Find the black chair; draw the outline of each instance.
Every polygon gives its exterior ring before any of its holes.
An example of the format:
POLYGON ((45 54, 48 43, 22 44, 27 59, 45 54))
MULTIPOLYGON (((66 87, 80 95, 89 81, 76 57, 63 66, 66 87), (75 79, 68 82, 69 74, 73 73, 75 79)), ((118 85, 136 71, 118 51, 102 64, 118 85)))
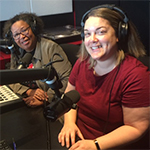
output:
POLYGON ((140 61, 146 66, 148 67, 148 70, 150 70, 150 56, 146 55, 147 56, 139 57, 138 60, 140 61))
POLYGON ((68 59, 72 65, 73 66, 78 58, 77 59, 77 54, 79 50, 80 46, 79 45, 69 44, 60 44, 60 45, 66 54, 68 58, 68 59))
MULTIPOLYGON (((63 44, 60 44, 60 45, 66 54, 68 58, 72 65, 73 66, 78 58, 77 59, 77 54, 80 48, 80 45, 68 44, 69 43, 65 44, 67 43, 63 44)), ((138 60, 142 62, 144 65, 148 67, 148 70, 150 70, 150 56, 147 55, 143 57, 139 57, 138 60)))

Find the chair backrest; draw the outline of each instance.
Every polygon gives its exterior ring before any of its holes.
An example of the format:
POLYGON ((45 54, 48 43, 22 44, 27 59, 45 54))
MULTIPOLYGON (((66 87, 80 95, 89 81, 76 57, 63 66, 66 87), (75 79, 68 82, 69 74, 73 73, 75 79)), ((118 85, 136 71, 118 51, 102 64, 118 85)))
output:
POLYGON ((80 46, 78 45, 70 44, 66 43, 68 44, 64 43, 66 44, 60 44, 60 45, 66 54, 68 58, 68 59, 72 65, 73 66, 78 58, 77 59, 77 54, 79 50, 80 46))
MULTIPOLYGON (((66 43, 64 44, 60 44, 60 45, 66 54, 68 58, 69 62, 70 61, 72 65, 73 66, 78 58, 77 59, 77 54, 79 50, 80 46, 78 45, 70 44, 66 43)), ((144 65, 148 67, 149 71, 150 69, 150 56, 149 56, 145 55, 147 56, 141 57, 139 59, 144 65)))
POLYGON ((147 56, 146 54, 146 56, 138 58, 138 60, 142 62, 145 66, 147 66, 150 71, 150 56, 147 56))

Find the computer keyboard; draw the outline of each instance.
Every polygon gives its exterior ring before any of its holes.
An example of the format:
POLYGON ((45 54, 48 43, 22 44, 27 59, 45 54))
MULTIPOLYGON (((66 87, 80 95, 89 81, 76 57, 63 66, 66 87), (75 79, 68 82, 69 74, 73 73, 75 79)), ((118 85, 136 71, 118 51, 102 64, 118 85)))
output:
POLYGON ((4 85, 0 86, 0 104, 3 103, 16 100, 20 99, 19 96, 18 96, 8 87, 9 86, 4 85))
POLYGON ((25 105, 23 99, 22 101, 22 96, 20 95, 15 94, 9 87, 10 86, 5 85, 1 85, 3 86, 0 86, 0 111, 1 115, 3 113, 5 113, 9 111, 14 110, 21 107, 25 105))
POLYGON ((6 140, 1 140, 0 143, 0 150, 13 150, 8 144, 6 140))

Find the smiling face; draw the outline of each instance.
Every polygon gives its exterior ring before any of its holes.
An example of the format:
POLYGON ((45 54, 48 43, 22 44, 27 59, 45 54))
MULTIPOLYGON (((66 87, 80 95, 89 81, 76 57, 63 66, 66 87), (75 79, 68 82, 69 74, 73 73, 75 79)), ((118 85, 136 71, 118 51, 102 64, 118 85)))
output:
POLYGON ((99 17, 90 17, 86 20, 84 28, 84 36, 85 36, 84 40, 85 46, 88 52, 94 60, 104 60, 108 59, 116 53, 118 49, 117 45, 118 39, 115 34, 115 31, 107 20, 99 17))
POLYGON ((22 20, 20 20, 16 22, 12 25, 11 30, 14 40, 19 47, 27 51, 28 52, 32 51, 35 47, 36 46, 37 38, 32 31, 30 26, 24 21, 22 20))

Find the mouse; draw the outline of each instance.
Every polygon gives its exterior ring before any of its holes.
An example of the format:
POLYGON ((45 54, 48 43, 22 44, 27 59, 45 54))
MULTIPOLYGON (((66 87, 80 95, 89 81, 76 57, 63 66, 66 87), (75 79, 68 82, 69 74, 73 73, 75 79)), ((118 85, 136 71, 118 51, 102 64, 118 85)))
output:
POLYGON ((66 25, 65 28, 68 29, 73 29, 73 25, 66 25))

